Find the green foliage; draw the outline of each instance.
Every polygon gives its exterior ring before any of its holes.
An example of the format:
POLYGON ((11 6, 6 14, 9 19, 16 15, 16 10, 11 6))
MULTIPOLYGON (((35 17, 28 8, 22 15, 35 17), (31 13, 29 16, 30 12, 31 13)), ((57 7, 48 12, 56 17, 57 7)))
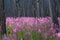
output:
POLYGON ((2 35, 0 31, 0 39, 2 39, 2 35))
POLYGON ((49 38, 46 40, 57 40, 57 38, 49 38))
POLYGON ((31 35, 33 40, 43 40, 43 37, 36 32, 34 30, 31 35))
POLYGON ((23 31, 19 31, 17 34, 18 39, 22 38, 22 40, 25 36, 25 33, 23 31))

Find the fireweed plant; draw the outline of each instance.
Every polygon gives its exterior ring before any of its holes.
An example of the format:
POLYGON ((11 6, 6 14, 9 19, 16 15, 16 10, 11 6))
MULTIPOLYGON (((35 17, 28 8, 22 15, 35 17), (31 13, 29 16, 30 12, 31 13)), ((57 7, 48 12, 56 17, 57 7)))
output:
MULTIPOLYGON (((31 17, 19 17, 15 18, 11 17, 7 17, 6 20, 6 29, 7 31, 6 36, 5 34, 2 40, 60 40, 60 32, 58 33, 56 33, 56 30, 52 27, 54 26, 52 21, 51 17, 44 17, 46 18, 42 17, 39 18, 35 17, 37 18, 31 17)), ((59 22, 60 25, 60 18, 58 18, 59 22)))

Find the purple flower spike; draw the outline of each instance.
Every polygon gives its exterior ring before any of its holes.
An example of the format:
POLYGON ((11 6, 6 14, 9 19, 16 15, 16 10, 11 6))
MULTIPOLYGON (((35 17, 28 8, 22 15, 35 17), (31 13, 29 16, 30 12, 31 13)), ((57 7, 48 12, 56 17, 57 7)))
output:
POLYGON ((2 40, 6 40, 7 38, 5 34, 2 40))
POLYGON ((16 38, 16 34, 13 34, 12 37, 13 38, 15 39, 16 38))
POLYGON ((8 37, 7 40, 10 40, 10 37, 8 37))
POLYGON ((38 29, 38 33, 41 34, 41 29, 38 29))
POLYGON ((18 29, 16 27, 13 31, 16 33, 17 31, 18 33, 18 29))
POLYGON ((55 34, 58 35, 56 36, 60 38, 60 33, 55 34))
POLYGON ((28 35, 30 35, 30 32, 27 32, 28 35))
POLYGON ((35 27, 31 29, 34 31, 36 31, 38 29, 35 27))

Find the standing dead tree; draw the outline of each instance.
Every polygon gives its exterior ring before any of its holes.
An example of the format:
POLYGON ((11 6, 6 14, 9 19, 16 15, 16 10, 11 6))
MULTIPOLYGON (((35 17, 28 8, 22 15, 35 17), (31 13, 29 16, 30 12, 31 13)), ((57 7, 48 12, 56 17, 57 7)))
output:
POLYGON ((1 32, 2 34, 6 34, 6 29, 5 22, 5 18, 4 7, 4 0, 0 0, 0 20, 1 32))

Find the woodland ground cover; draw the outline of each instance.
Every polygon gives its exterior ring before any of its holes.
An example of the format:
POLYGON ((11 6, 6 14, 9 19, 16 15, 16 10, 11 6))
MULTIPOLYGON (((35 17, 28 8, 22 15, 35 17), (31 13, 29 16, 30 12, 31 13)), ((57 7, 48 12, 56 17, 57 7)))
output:
MULTIPOLYGON (((35 17, 37 18, 31 17, 19 17, 15 18, 11 17, 7 17, 6 20, 6 28, 7 32, 5 36, 4 34, 4 38, 3 36, 2 40, 59 40, 60 39, 60 32, 58 34, 57 32, 56 34, 56 29, 57 29, 60 31, 60 29, 60 28, 57 28, 57 25, 56 26, 54 29, 54 25, 52 21, 51 17, 41 17, 39 18, 35 17)), ((60 23, 60 17, 58 19, 59 21, 59 25, 60 23)))

